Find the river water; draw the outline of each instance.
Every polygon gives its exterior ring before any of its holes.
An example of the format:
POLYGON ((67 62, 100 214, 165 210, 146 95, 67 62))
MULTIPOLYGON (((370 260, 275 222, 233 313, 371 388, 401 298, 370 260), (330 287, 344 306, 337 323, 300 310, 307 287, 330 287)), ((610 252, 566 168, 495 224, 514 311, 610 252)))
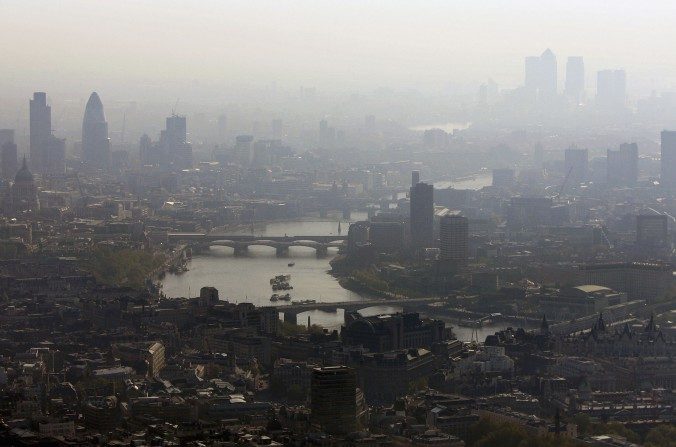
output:
MULTIPOLYGON (((281 301, 273 303, 269 300, 272 293, 269 280, 276 275, 290 274, 293 290, 289 291, 293 300, 314 299, 318 302, 362 301, 371 298, 342 288, 335 277, 329 274, 329 262, 337 253, 337 249, 329 249, 328 257, 317 259, 314 249, 305 247, 291 247, 287 258, 278 258, 274 248, 262 246, 251 246, 247 256, 235 257, 231 247, 213 247, 207 252, 195 255, 188 265, 188 271, 181 274, 167 274, 162 282, 162 289, 165 295, 171 297, 196 297, 201 287, 212 286, 218 288, 220 299, 232 302, 249 302, 258 306, 277 305, 281 309, 290 303, 281 301), (296 263, 291 268, 288 263, 296 263)), ((289 236, 338 235, 338 217, 331 219, 316 219, 268 223, 253 229, 256 236, 289 236)), ((336 312, 310 311, 298 315, 298 323, 305 325, 309 317, 311 324, 317 324, 329 329, 338 329, 344 320, 344 312, 340 308, 336 312)), ((364 316, 402 311, 401 307, 380 305, 366 308, 359 312, 364 316)), ((455 326, 454 331, 460 340, 470 340, 472 329, 455 326)), ((479 329, 479 338, 481 340, 503 326, 479 329)), ((352 213, 352 221, 366 219, 365 213, 352 213)), ((341 226, 341 235, 347 234, 349 223, 342 221, 341 226)), ((250 230, 231 231, 232 234, 251 234, 250 230)))

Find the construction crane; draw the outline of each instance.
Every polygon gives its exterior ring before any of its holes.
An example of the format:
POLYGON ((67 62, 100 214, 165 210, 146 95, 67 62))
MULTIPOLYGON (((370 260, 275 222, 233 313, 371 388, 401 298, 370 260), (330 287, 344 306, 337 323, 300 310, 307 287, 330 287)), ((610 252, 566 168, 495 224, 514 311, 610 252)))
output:
POLYGON ((560 197, 564 190, 567 184, 573 169, 573 166, 571 166, 568 171, 564 179, 558 192, 553 198, 553 199, 557 199, 560 197))

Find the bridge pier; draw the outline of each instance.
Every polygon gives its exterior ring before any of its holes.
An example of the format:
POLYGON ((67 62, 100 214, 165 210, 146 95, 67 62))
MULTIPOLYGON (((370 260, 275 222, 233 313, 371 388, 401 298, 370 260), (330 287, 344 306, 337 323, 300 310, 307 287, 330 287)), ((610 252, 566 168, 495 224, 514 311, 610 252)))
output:
POLYGON ((248 253, 248 245, 238 245, 234 247, 234 255, 237 256, 246 256, 248 253))
POLYGON ((287 246, 280 246, 276 247, 276 256, 279 257, 287 257, 289 254, 289 247, 287 246))
POLYGON ((293 324, 297 325, 298 323, 298 317, 297 319, 298 314, 294 312, 286 311, 282 313, 284 317, 284 322, 292 323, 293 324))
POLYGON ((326 257, 328 253, 328 249, 327 246, 323 245, 316 247, 316 256, 317 258, 321 258, 326 257))

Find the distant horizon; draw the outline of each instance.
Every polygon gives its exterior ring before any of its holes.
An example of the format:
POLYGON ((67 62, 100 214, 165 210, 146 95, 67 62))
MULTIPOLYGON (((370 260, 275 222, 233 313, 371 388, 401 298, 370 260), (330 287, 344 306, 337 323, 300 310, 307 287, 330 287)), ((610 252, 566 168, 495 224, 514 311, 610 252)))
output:
POLYGON ((342 92, 365 93, 381 87, 404 90, 469 92, 490 78, 507 90, 523 83, 524 58, 551 48, 557 58, 560 91, 565 77, 565 64, 568 56, 581 56, 585 59, 587 87, 593 87, 597 70, 622 68, 627 71, 629 94, 648 94, 652 91, 676 90, 676 61, 669 60, 670 42, 676 41, 676 6, 663 0, 648 5, 635 1, 596 2, 570 1, 565 4, 519 0, 506 7, 497 0, 472 4, 456 1, 403 2, 269 1, 191 2, 174 0, 97 2, 73 0, 57 3, 25 0, 0 2, 0 12, 7 20, 0 33, 0 50, 13 69, 0 73, 4 98, 37 90, 53 91, 60 96, 75 98, 82 89, 91 91, 107 89, 119 100, 125 91, 132 95, 146 94, 143 100, 180 90, 218 89, 227 94, 233 90, 261 90, 274 84, 280 89, 291 90, 306 86, 331 94, 342 92))

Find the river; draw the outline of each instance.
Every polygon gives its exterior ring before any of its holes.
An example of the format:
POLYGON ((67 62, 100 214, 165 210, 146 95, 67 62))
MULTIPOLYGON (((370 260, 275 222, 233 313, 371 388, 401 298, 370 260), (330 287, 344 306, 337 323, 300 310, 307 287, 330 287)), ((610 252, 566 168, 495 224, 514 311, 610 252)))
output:
MULTIPOLYGON (((188 271, 180 274, 167 274, 162 282, 162 289, 165 295, 171 297, 195 297, 202 286, 212 286, 218 288, 220 299, 232 302, 250 302, 257 306, 277 305, 281 308, 289 303, 279 301, 273 304, 269 300, 272 293, 269 281, 275 275, 290 274, 293 288, 290 292, 293 300, 314 299, 320 302, 362 301, 371 298, 342 288, 335 277, 329 274, 329 262, 337 253, 336 249, 330 249, 327 257, 318 259, 313 248, 291 247, 288 258, 277 258, 274 247, 254 246, 249 248, 248 256, 235 257, 231 247, 212 247, 208 252, 197 254, 188 263, 188 271), (294 266, 287 266, 293 262, 294 266)), ((254 228, 256 236, 313 235, 338 235, 338 217, 326 219, 315 219, 268 223, 254 228)), ((329 329, 338 329, 344 320, 343 310, 335 312, 312 311, 298 314, 298 323, 305 325, 309 316, 311 324, 317 324, 329 329)), ((402 311, 401 307, 380 305, 364 309, 359 312, 364 316, 402 311)), ((454 330, 460 340, 470 340, 472 329, 457 326, 454 330)), ((480 328, 479 339, 483 341, 486 334, 503 327, 480 328)), ((366 219, 365 213, 352 213, 352 221, 366 219)), ((347 234, 349 222, 341 222, 341 234, 347 234)), ((235 234, 251 234, 245 230, 231 232, 235 234)))

